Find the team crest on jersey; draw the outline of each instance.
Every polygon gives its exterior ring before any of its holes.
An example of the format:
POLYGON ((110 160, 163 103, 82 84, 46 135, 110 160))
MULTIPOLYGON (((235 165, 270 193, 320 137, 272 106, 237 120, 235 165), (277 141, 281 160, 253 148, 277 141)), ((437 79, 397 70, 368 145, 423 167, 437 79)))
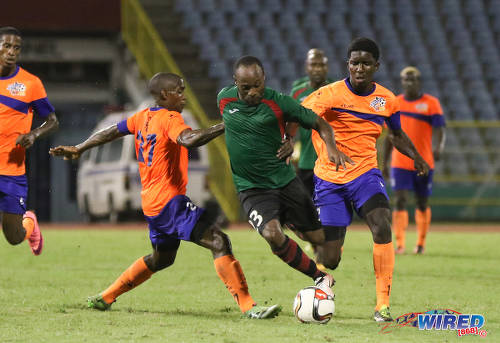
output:
POLYGON ((418 110, 420 112, 427 112, 428 110, 428 104, 426 103, 417 103, 415 106, 416 110, 418 110))
POLYGON ((384 111, 385 109, 386 102, 385 98, 377 96, 370 102, 370 107, 372 107, 375 111, 379 112, 380 111, 384 111))
POLYGON ((17 82, 15 82, 7 86, 7 90, 14 96, 25 96, 26 94, 26 87, 23 83, 17 82))

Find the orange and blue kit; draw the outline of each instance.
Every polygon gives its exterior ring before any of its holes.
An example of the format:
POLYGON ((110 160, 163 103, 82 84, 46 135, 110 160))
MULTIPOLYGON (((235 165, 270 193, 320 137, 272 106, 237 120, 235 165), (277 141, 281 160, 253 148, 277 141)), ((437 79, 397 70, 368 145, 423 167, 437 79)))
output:
POLYGON ((167 245, 180 239, 189 241, 191 232, 203 211, 192 203, 189 198, 185 196, 188 179, 188 150, 176 142, 178 137, 184 130, 191 128, 184 121, 180 113, 175 111, 170 111, 162 107, 151 107, 136 113, 127 119, 117 124, 118 130, 125 134, 135 134, 135 145, 142 186, 141 196, 143 212, 149 224, 151 241, 155 245, 167 245))
POLYGON ((364 94, 357 93, 352 87, 348 78, 325 86, 308 96, 303 102, 303 106, 310 108, 331 125, 335 134, 337 148, 348 156, 354 161, 355 165, 347 164, 347 168, 340 167, 336 172, 336 165, 329 160, 325 144, 316 131, 312 132, 312 140, 318 156, 314 169, 315 179, 315 203, 319 210, 321 222, 325 225, 340 226, 348 226, 352 220, 352 206, 359 213, 361 206, 369 199, 376 194, 381 193, 387 198, 384 181, 378 168, 377 159, 376 141, 382 131, 384 123, 395 130, 401 129, 400 122, 399 105, 394 94, 379 84, 374 83, 371 91, 364 94))
POLYGON ((45 118, 55 110, 48 100, 44 87, 39 78, 31 74, 22 68, 17 66, 13 74, 6 77, 0 77, 0 211, 18 214, 24 213, 27 194, 27 182, 25 174, 25 149, 16 144, 16 140, 20 135, 30 133, 34 111, 41 118, 45 118))
POLYGON ((408 136, 419 153, 431 168, 428 175, 424 176, 418 176, 414 166, 413 160, 402 154, 397 149, 393 149, 391 160, 391 185, 394 190, 400 190, 404 189, 413 191, 422 196, 430 196, 432 192, 432 186, 434 163, 434 158, 432 148, 432 142, 433 128, 445 127, 445 121, 440 103, 438 99, 428 94, 424 93, 421 97, 415 100, 406 100, 403 94, 397 97, 400 105, 401 121, 401 125, 403 130, 408 136))

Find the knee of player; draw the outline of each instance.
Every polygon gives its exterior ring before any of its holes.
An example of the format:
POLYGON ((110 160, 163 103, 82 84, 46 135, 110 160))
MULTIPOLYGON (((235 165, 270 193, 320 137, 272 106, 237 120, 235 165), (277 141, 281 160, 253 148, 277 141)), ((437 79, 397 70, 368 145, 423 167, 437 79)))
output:
MULTIPOLYGON (((6 239, 9 244, 12 245, 17 245, 23 242, 25 238, 23 233, 16 233, 14 234, 5 234, 6 239)), ((7 232, 4 228, 4 233, 6 233, 7 232)))
POLYGON ((219 230, 214 230, 212 237, 213 237, 212 244, 213 248, 212 250, 216 252, 229 251, 231 251, 231 243, 229 237, 223 232, 219 230))
POLYGON ((279 222, 274 220, 269 222, 264 226, 264 227, 261 232, 262 237, 268 242, 270 243, 279 244, 283 239, 284 234, 281 229, 279 222))
POLYGON ((395 201, 396 210, 400 210, 399 211, 407 209, 406 208, 407 202, 405 197, 397 197, 395 201))
POLYGON ((144 257, 144 261, 146 265, 152 272, 156 272, 164 269, 170 266, 174 263, 175 259, 167 258, 156 258, 151 254, 144 257))
POLYGON ((340 255, 330 257, 325 261, 323 263, 324 266, 329 269, 334 270, 339 266, 341 259, 341 255, 339 254, 340 255))

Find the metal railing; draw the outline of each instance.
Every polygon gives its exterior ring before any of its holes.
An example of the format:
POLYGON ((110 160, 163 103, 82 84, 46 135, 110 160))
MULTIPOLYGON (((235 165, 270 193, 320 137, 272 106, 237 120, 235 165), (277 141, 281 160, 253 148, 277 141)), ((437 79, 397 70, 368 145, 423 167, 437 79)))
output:
MULTIPOLYGON (((122 36, 129 49, 135 57, 141 73, 145 78, 149 78, 158 72, 171 72, 183 77, 185 84, 185 93, 187 100, 187 106, 192 113, 201 127, 207 127, 211 124, 195 95, 168 50, 164 42, 141 5, 137 0, 121 0, 122 36)), ((239 203, 237 199, 230 169, 228 156, 222 139, 218 138, 207 145, 210 163, 209 182, 210 189, 222 208, 229 220, 233 221, 239 219, 239 203)))

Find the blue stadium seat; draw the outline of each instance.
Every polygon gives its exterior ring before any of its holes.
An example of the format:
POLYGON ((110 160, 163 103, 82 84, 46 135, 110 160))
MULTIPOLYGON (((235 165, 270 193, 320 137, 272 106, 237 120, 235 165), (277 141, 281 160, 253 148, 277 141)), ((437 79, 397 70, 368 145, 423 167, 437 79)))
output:
POLYGON ((232 14, 241 13, 239 10, 237 3, 235 0, 219 0, 218 9, 224 12, 228 12, 232 14))
POLYGON ((239 11, 237 11, 233 13, 230 13, 228 17, 229 21, 230 24, 233 29, 241 29, 250 28, 250 25, 251 26, 249 17, 246 12, 239 11))
POLYGON ((193 11, 194 7, 193 0, 176 0, 174 6, 174 10, 175 10, 182 13, 193 13, 197 11, 193 11))
POLYGON ((227 27, 226 18, 223 12, 219 11, 212 11, 214 12, 209 12, 206 16, 207 20, 206 21, 206 25, 211 28, 223 28, 225 29, 227 27))
POLYGON ((268 11, 272 13, 278 13, 283 11, 280 1, 272 0, 261 0, 261 4, 260 5, 261 9, 268 11))
POLYGON ((194 29, 203 26, 203 21, 200 13, 198 12, 194 12, 192 13, 185 13, 183 16, 183 21, 182 26, 185 28, 194 29))
MULTIPOLYGON (((195 8, 199 11, 207 13, 212 12, 217 10, 217 6, 215 2, 215 0, 198 0, 193 3, 193 5, 197 7, 195 8)), ((180 0, 182 1, 184 0, 180 0)))

